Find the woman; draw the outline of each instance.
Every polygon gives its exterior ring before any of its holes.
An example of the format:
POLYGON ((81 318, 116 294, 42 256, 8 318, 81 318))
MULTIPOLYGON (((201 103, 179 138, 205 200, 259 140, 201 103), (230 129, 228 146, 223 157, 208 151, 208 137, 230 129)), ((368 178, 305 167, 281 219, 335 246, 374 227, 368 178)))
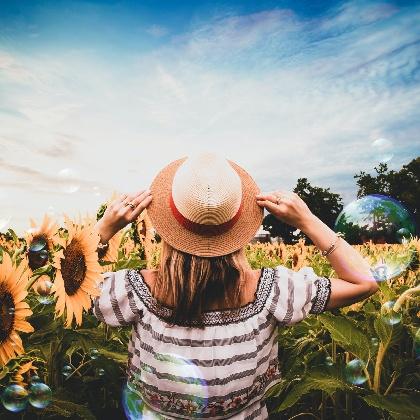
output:
POLYGON ((159 413, 159 418, 199 418, 264 419, 268 417, 263 397, 265 392, 280 380, 278 361, 277 327, 295 324, 307 316, 354 303, 374 294, 378 288, 369 266, 360 254, 316 217, 297 194, 279 191, 262 195, 249 174, 235 163, 210 153, 173 161, 157 175, 150 190, 120 197, 106 211, 98 226, 103 247, 117 231, 132 221, 147 207, 150 218, 163 243, 160 267, 156 270, 123 270, 105 273, 101 296, 94 301, 94 314, 109 325, 132 325, 127 373, 131 386, 151 412, 159 413), (244 247, 256 233, 262 222, 264 208, 282 221, 304 232, 327 257, 339 278, 318 277, 309 266, 295 272, 283 266, 253 271, 246 262, 244 247))

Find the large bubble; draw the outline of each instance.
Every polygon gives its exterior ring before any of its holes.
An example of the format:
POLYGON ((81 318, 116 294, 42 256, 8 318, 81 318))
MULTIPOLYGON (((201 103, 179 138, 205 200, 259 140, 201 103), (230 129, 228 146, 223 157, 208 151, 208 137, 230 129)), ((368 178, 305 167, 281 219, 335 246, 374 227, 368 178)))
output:
POLYGON ((361 385, 367 381, 367 377, 365 371, 365 366, 364 362, 359 359, 355 359, 346 364, 345 369, 345 376, 347 381, 352 384, 357 385, 361 385))
POLYGON ((25 409, 27 405, 28 401, 28 393, 25 388, 17 384, 13 384, 6 387, 1 397, 2 402, 4 407, 8 410, 12 412, 19 412, 25 409))
POLYGON ((208 386, 199 367, 193 361, 172 353, 155 353, 156 364, 153 366, 144 366, 142 370, 135 374, 133 379, 127 383, 123 391, 123 405, 128 419, 161 419, 166 418, 154 410, 153 404, 148 405, 147 401, 143 400, 142 396, 144 391, 143 384, 150 383, 154 376, 155 369, 161 372, 168 372, 164 375, 172 382, 177 382, 182 385, 183 393, 188 395, 184 409, 192 413, 197 412, 201 412, 206 409, 208 401, 208 386))
POLYGON ((52 392, 50 388, 44 383, 40 382, 32 383, 29 389, 29 403, 34 407, 39 408, 43 408, 47 407, 50 403, 52 398, 52 392))
POLYGON ((398 201, 388 196, 377 194, 373 194, 361 198, 350 203, 341 212, 336 219, 334 230, 343 234, 344 239, 352 245, 360 245, 370 242, 378 245, 366 257, 371 267, 373 275, 377 281, 389 280, 402 274, 413 260, 416 250, 409 242, 416 234, 416 225, 413 217, 405 207, 398 201))
POLYGON ((394 148, 393 143, 389 140, 385 138, 379 138, 372 142, 372 150, 374 154, 374 159, 379 162, 386 163, 392 159, 394 155, 394 148))

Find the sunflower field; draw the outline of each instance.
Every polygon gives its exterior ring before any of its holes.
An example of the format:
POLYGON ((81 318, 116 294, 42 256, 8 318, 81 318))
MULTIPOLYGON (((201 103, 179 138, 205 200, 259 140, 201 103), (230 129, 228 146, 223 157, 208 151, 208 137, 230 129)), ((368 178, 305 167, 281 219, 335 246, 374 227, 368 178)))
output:
MULTIPOLYGON (((95 216, 73 220, 66 216, 62 227, 46 215, 39 225, 33 220, 24 238, 19 238, 11 228, 0 236, 0 419, 124 419, 124 403, 122 399, 130 327, 110 327, 99 322, 92 314, 91 300, 100 293, 101 273, 129 268, 155 268, 159 262, 160 242, 145 212, 132 224, 113 237, 105 255, 96 254, 99 237, 95 229, 96 220, 103 214, 105 204, 95 216)), ((368 299, 341 309, 310 316, 296 325, 281 329, 279 351, 283 380, 269 391, 267 403, 273 419, 417 419, 420 412, 420 351, 419 270, 420 239, 414 238, 402 244, 374 244, 370 242, 354 247, 375 266, 392 257, 400 264, 409 255, 401 275, 379 282, 380 290, 368 299)), ((294 245, 263 243, 248 244, 246 251, 252 268, 271 267, 281 264, 296 271, 310 265, 319 276, 335 277, 334 270, 315 246, 307 246, 302 238, 294 245)))

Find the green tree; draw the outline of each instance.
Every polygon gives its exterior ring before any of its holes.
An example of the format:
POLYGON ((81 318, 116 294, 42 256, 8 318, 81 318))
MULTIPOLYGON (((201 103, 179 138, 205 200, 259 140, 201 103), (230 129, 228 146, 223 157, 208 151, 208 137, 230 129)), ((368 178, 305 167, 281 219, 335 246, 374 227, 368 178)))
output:
MULTIPOLYGON (((309 182, 307 178, 299 178, 293 192, 297 193, 305 202, 314 215, 315 215, 331 228, 334 229, 334 223, 343 207, 341 195, 330 192, 330 188, 324 188, 312 186, 309 182)), ((294 234, 295 228, 287 224, 280 221, 270 214, 263 219, 263 226, 265 230, 269 231, 272 237, 280 236, 286 243, 292 243, 297 242, 299 238, 305 236, 307 244, 312 244, 311 240, 302 233, 294 234)))

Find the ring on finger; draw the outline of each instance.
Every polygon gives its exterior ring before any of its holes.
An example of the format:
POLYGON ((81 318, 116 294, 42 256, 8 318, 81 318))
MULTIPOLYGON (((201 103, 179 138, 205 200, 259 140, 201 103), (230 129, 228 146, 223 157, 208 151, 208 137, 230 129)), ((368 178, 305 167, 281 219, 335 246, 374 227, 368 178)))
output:
POLYGON ((134 206, 133 202, 127 202, 123 204, 126 206, 130 206, 133 211, 135 208, 135 204, 134 206))

